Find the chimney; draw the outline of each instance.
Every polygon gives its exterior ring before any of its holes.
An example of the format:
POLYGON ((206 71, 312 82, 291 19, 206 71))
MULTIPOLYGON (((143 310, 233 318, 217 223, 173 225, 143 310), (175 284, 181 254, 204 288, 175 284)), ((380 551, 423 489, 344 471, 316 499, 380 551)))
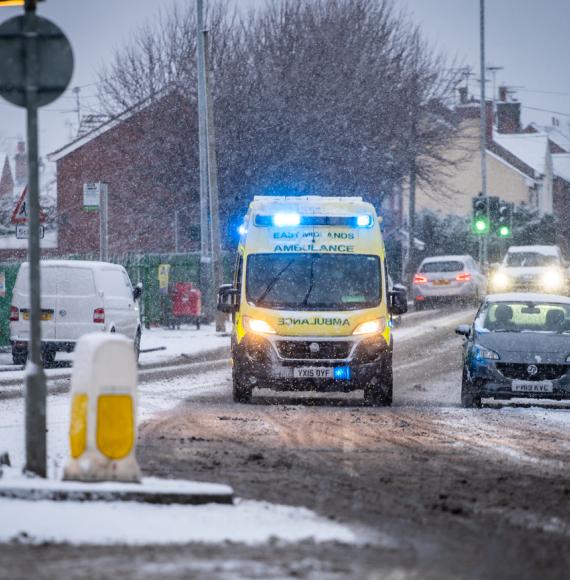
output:
POLYGON ((14 182, 12 177, 12 173, 10 167, 8 157, 6 156, 3 167, 2 172, 0 176, 0 198, 8 197, 12 198, 14 187, 14 182))
POLYGON ((467 103, 468 97, 468 88, 466 87, 459 87, 458 92, 459 90, 459 96, 460 104, 463 105, 467 103))
POLYGON ((17 145, 17 152, 14 157, 15 163, 15 179, 16 187, 20 188, 27 184, 28 179, 27 156, 24 141, 19 141, 17 145))
POLYGON ((508 97, 508 87, 503 85, 498 87, 500 88, 498 89, 499 93, 498 100, 501 102, 506 102, 508 97))
POLYGON ((497 129, 499 133, 506 134, 510 134, 519 133, 521 130, 521 106, 520 102, 510 101, 512 102, 505 102, 499 101, 496 106, 497 122, 497 129))

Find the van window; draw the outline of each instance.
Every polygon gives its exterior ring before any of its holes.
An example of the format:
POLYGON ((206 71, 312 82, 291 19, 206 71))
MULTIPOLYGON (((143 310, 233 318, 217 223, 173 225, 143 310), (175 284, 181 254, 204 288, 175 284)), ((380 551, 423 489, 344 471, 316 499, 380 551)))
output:
MULTIPOLYGON (((55 296, 57 292, 57 280, 58 268, 48 268, 42 267, 40 271, 40 282, 43 296, 55 296)), ((18 278, 16 282, 16 291, 22 294, 29 294, 30 282, 30 271, 27 265, 22 265, 18 274, 18 278)))
POLYGON ((82 268, 63 267, 57 269, 58 274, 57 285, 57 293, 61 296, 91 296, 95 294, 95 288, 93 274, 90 269, 82 268))
POLYGON ((131 292, 126 282, 126 278, 123 271, 116 269, 100 270, 99 277, 101 284, 100 289, 104 292, 106 296, 111 296, 124 298, 125 297, 130 297, 131 292))

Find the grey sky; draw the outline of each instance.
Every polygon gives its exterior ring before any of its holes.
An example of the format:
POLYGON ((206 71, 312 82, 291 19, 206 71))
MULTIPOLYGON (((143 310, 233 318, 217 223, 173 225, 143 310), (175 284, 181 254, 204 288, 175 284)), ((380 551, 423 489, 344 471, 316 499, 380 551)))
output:
MULTIPOLYGON (((498 81, 520 87, 517 97, 527 106, 563 112, 569 116, 559 116, 561 124, 570 122, 570 76, 567 63, 570 52, 570 41, 567 33, 570 22, 570 1, 564 0, 487 0, 487 64, 503 66, 497 77, 498 81), (564 93, 556 95, 529 91, 542 91, 564 93)), ((74 47, 76 66, 71 86, 80 85, 84 110, 93 105, 95 71, 108 60, 116 49, 143 23, 151 21, 160 9, 167 10, 173 4, 183 4, 190 0, 47 0, 39 7, 39 13, 56 22, 68 35, 74 47)), ((424 32, 442 51, 457 56, 464 63, 478 70, 478 20, 479 0, 394 0, 396 7, 406 11, 422 28, 424 32)), ((41 148, 43 155, 66 143, 72 130, 69 124, 76 122, 76 116, 72 111, 75 101, 69 91, 64 97, 40 112, 41 148)), ((22 111, 2 101, 0 105, 0 151, 13 149, 14 138, 25 135, 25 119, 22 111)), ((523 108, 524 121, 549 122, 553 114, 523 108)), ((266 0, 231 0, 242 8, 262 6, 266 0)), ((4 8, 0 10, 0 20, 21 13, 21 9, 4 8)))

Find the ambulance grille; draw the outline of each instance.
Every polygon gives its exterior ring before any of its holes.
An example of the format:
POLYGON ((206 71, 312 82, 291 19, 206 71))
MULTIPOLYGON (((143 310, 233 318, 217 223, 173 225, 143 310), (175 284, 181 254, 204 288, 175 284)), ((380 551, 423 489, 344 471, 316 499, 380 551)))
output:
POLYGON ((276 345, 279 355, 285 359, 345 359, 349 357, 352 343, 345 341, 277 341, 276 345))

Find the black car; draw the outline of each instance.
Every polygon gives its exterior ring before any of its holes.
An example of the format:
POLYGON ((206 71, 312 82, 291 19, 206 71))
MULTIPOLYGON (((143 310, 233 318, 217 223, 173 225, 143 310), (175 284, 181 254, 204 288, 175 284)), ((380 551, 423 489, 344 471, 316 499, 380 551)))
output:
POLYGON ((480 407, 482 398, 509 399, 514 397, 543 398, 559 400, 570 398, 570 297, 541 294, 515 293, 489 295, 481 306, 472 325, 462 325, 456 328, 456 333, 465 336, 461 399, 463 407, 480 407))

